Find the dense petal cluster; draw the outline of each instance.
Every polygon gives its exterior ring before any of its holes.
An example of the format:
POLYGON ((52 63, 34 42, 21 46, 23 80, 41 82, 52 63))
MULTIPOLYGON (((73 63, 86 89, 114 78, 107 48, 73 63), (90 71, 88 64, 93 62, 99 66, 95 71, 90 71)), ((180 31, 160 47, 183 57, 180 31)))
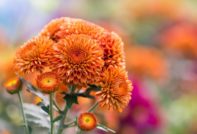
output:
POLYGON ((48 58, 51 54, 52 44, 53 46, 53 41, 45 37, 40 37, 38 38, 34 38, 27 42, 22 46, 18 50, 16 53, 15 59, 14 64, 15 62, 15 68, 17 73, 28 73, 37 71, 40 72, 44 71, 45 67, 49 64, 48 62, 48 58))
POLYGON ((57 42, 62 39, 63 39, 69 35, 76 35, 80 36, 81 35, 85 35, 92 39, 96 40, 101 47, 102 47, 104 51, 104 55, 103 58, 105 62, 105 68, 106 68, 110 65, 116 66, 120 66, 124 65, 124 58, 123 47, 123 43, 119 36, 115 33, 114 32, 110 32, 99 26, 89 22, 79 19, 72 19, 64 17, 65 18, 56 19, 52 21, 46 26, 45 27, 40 34, 40 36, 45 36, 57 42))
POLYGON ((128 79, 127 74, 123 69, 117 68, 110 68, 104 72, 103 77, 101 83, 102 90, 97 93, 98 98, 99 96, 100 102, 100 106, 106 108, 110 110, 116 110, 120 112, 128 105, 130 98, 131 100, 131 95, 132 87, 131 83, 128 79))
MULTIPOLYGON (((63 18, 55 19, 47 24, 39 34, 39 35, 26 43, 17 51, 15 59, 15 68, 18 74, 24 73, 25 74, 33 72, 42 73, 37 78, 37 85, 43 93, 50 93, 56 91, 60 79, 64 84, 73 85, 80 87, 85 88, 89 85, 97 85, 101 86, 102 90, 97 94, 100 100, 100 105, 108 108, 120 111, 127 105, 130 98, 131 85, 127 78, 127 74, 125 71, 125 59, 123 49, 123 43, 120 37, 116 33, 108 31, 101 27, 92 23, 79 19, 74 19, 65 17, 63 18), (49 72, 51 73, 44 73, 49 72)), ((61 91, 56 94, 56 96, 62 96, 61 91)))
POLYGON ((82 85, 91 84, 95 83, 98 79, 102 70, 102 69, 104 62, 102 58, 103 56, 103 52, 101 48, 97 43, 97 41, 92 39, 85 35, 71 35, 67 36, 58 42, 56 46, 54 58, 51 58, 51 63, 55 63, 56 64, 52 64, 52 69, 56 71, 61 78, 65 79, 66 83, 77 85, 82 85))

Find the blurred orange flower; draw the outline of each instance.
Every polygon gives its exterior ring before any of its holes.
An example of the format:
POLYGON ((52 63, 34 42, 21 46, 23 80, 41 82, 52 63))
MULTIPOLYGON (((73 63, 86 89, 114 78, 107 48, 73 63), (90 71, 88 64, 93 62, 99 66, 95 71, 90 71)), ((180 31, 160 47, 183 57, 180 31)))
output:
POLYGON ((109 68, 103 73, 103 77, 101 81, 101 85, 102 89, 97 94, 99 100, 100 106, 108 109, 109 110, 116 110, 120 112, 127 106, 131 98, 131 94, 132 88, 131 82, 128 80, 127 73, 121 68, 109 68))
POLYGON ((48 56, 52 53, 50 53, 52 48, 53 42, 53 41, 45 37, 37 37, 27 42, 22 46, 20 47, 16 53, 14 64, 15 66, 16 72, 20 73, 18 74, 23 74, 37 71, 40 72, 44 71, 44 70, 48 64, 48 56))
POLYGON ((167 64, 164 58, 160 52, 155 49, 149 48, 132 46, 126 50, 126 60, 127 68, 131 74, 138 76, 147 76, 156 80, 164 78, 167 74, 167 64))
POLYGON ((164 30, 160 37, 160 41, 163 45, 164 47, 173 52, 177 52, 186 56, 193 57, 197 57, 197 24, 195 24, 184 22, 179 22, 164 30))
POLYGON ((125 11, 128 11, 128 15, 133 17, 133 16, 140 19, 148 17, 159 18, 166 18, 171 19, 176 18, 182 15, 180 8, 181 7, 181 3, 177 0, 171 1, 173 0, 146 0, 132 1, 132 4, 130 0, 126 0, 124 3, 124 7, 127 7, 124 9, 128 9, 125 11))

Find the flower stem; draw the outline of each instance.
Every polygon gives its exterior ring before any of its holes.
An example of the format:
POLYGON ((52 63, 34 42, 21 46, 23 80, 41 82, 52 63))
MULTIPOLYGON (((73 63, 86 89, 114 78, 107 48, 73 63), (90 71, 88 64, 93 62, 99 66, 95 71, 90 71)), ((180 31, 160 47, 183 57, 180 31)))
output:
POLYGON ((67 128, 76 126, 76 120, 72 121, 71 122, 64 125, 64 128, 67 128))
POLYGON ((61 113, 62 111, 53 99, 53 103, 58 112, 61 113))
POLYGON ((87 111, 90 112, 94 111, 96 107, 97 107, 99 103, 97 102, 87 111))
POLYGON ((81 134, 82 133, 81 129, 78 128, 77 130, 77 134, 81 134))
POLYGON ((20 108, 22 112, 23 119, 25 124, 25 128, 26 134, 30 134, 27 122, 26 118, 23 107, 23 101, 21 93, 21 91, 19 91, 18 94, 19 99, 20 103, 20 108))
POLYGON ((49 106, 50 110, 49 112, 50 116, 50 120, 51 126, 50 134, 53 134, 53 93, 50 93, 50 108, 49 106))
POLYGON ((67 105, 66 104, 65 108, 62 113, 63 116, 59 124, 58 133, 56 134, 62 134, 62 133, 64 129, 64 122, 66 118, 67 113, 69 109, 67 105))

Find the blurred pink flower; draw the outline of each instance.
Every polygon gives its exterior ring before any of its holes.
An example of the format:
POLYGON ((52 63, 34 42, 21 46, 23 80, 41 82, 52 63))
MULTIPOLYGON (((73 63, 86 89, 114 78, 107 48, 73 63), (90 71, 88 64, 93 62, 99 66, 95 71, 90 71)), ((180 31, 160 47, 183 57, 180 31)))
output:
POLYGON ((161 125, 161 119, 160 114, 155 104, 148 94, 145 94, 145 90, 144 92, 139 82, 135 80, 133 84, 134 88, 132 95, 132 102, 131 100, 127 110, 122 114, 124 115, 120 117, 119 128, 117 133, 120 134, 144 134, 153 133, 158 131, 161 125))

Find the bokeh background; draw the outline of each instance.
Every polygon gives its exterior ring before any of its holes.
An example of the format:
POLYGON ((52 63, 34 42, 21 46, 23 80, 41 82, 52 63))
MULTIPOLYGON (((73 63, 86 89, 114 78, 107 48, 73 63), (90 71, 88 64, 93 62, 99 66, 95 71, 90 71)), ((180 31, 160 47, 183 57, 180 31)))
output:
MULTIPOLYGON (((11 72, 12 61, 16 48, 35 35, 52 19, 64 16, 84 19, 93 22, 119 34, 122 38, 125 44, 125 49, 127 68, 129 76, 133 83, 134 87, 132 99, 126 110, 122 113, 105 112, 101 120, 107 125, 116 130, 118 134, 197 134, 197 39, 197 0, 0 0, 0 81, 2 82, 11 72)), ((0 92, 0 134, 23 134, 23 128, 18 126, 21 121, 20 109, 18 107, 18 103, 17 96, 11 96, 2 89, 0 92)), ((24 92, 26 102, 34 102, 34 97, 24 92)), ((95 134, 100 132, 94 131, 95 134)))

